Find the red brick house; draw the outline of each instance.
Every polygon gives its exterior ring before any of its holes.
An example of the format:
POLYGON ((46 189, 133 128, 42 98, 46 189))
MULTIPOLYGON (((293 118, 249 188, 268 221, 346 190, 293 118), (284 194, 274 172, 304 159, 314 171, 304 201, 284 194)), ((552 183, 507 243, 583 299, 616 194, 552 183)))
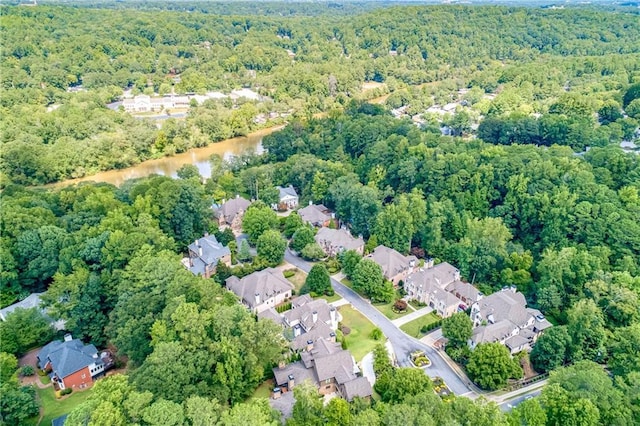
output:
POLYGON ((92 386, 94 380, 103 375, 105 370, 109 365, 99 355, 95 346, 91 344, 85 345, 78 339, 73 339, 71 335, 66 334, 63 341, 53 341, 43 347, 38 354, 37 357, 40 368, 48 372, 51 379, 57 389, 73 388, 74 389, 81 389, 92 386))

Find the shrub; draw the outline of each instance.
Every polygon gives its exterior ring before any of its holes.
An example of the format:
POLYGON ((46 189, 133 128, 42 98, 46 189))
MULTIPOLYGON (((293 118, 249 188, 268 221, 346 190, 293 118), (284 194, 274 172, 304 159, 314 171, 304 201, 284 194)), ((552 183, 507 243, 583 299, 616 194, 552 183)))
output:
POLYGON ((350 334, 350 328, 346 326, 342 326, 341 329, 342 332, 344 336, 346 336, 350 334))
POLYGON ((288 269, 283 272, 283 274, 285 278, 289 278, 295 275, 297 270, 298 269, 288 269))
POLYGON ((408 306, 408 305, 406 301, 402 299, 399 299, 394 303, 393 308, 397 313, 401 312, 405 312, 408 306))
POLYGON ((376 326, 371 332, 369 337, 376 341, 382 339, 383 335, 383 334, 379 327, 378 329, 376 326))
POLYGON ((60 394, 62 396, 67 395, 72 393, 72 388, 66 388, 62 390, 61 389, 60 394))
POLYGON ((26 365, 21 368, 21 375, 26 376, 32 376, 36 373, 35 372, 34 368, 30 365, 26 365))

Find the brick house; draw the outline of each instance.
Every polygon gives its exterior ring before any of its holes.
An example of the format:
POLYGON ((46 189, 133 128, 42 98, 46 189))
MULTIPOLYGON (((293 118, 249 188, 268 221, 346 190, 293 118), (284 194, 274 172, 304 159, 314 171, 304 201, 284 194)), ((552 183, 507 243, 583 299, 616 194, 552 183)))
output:
POLYGON ((231 267, 231 253, 228 246, 224 246, 218 242, 214 235, 205 235, 204 237, 196 240, 188 246, 188 256, 182 260, 183 265, 196 276, 200 275, 205 278, 209 278, 216 273, 219 262, 231 267))
POLYGON ((235 198, 222 203, 222 205, 213 207, 214 215, 218 220, 219 226, 229 226, 235 231, 240 231, 242 228, 242 219, 244 214, 251 203, 250 201, 238 195, 235 198))
POLYGON ((298 210, 298 213, 303 222, 311 225, 315 227, 328 227, 332 219, 332 214, 330 210, 323 205, 315 205, 310 202, 308 206, 298 210))
POLYGON ((373 393, 371 385, 365 377, 359 375, 360 372, 350 352, 342 349, 341 344, 331 340, 319 339, 301 354, 301 360, 287 365, 282 364, 273 369, 275 383, 277 387, 273 397, 278 398, 280 390, 292 391, 296 384, 308 380, 316 386, 321 395, 336 393, 348 401, 352 401, 356 397, 369 398, 373 393))
POLYGON ((63 389, 67 388, 80 389, 92 386, 94 380, 102 376, 107 368, 111 366, 105 357, 100 357, 95 346, 91 344, 85 345, 78 339, 73 339, 71 335, 66 334, 63 341, 53 341, 43 347, 37 355, 38 363, 41 369, 49 372, 49 376, 57 389, 63 389))

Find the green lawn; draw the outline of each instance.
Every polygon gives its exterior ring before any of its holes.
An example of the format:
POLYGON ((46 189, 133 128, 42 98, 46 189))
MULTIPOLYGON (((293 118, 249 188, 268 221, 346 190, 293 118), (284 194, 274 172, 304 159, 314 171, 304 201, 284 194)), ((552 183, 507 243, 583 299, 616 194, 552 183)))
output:
POLYGON ((92 390, 90 389, 79 392, 74 391, 72 394, 65 398, 60 400, 56 399, 55 396, 53 387, 49 387, 44 389, 36 388, 39 403, 43 410, 43 416, 42 421, 38 424, 38 418, 33 418, 27 423, 34 426, 39 424, 45 426, 51 425, 52 420, 70 412, 77 406, 83 402, 92 394, 92 390))
POLYGON ((294 286, 295 294, 298 295, 300 294, 300 290, 303 286, 305 282, 307 275, 307 274, 299 269, 296 268, 295 274, 292 276, 287 278, 294 286))
POLYGON ((370 338, 369 335, 375 327, 365 316, 348 305, 344 305, 339 308, 339 312, 342 317, 342 324, 350 328, 350 333, 346 336, 347 348, 358 362, 368 353, 372 351, 377 344, 381 343, 381 341, 376 341, 370 338))
POLYGON ((419 338, 425 334, 420 332, 420 330, 423 326, 431 324, 438 321, 441 318, 436 314, 432 312, 431 313, 416 319, 408 323, 401 326, 401 330, 411 336, 419 338))
POLYGON ((349 279, 345 277, 340 282, 346 286, 352 289, 352 283, 349 279))
POLYGON ((274 388, 274 383, 273 379, 268 379, 259 386, 255 391, 253 395, 248 398, 248 402, 249 401, 259 398, 270 398, 272 389, 274 388))

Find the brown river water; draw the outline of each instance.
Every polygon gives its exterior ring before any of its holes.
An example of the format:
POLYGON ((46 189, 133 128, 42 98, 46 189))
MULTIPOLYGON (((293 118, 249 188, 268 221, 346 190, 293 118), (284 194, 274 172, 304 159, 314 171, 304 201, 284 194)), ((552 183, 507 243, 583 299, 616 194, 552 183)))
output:
POLYGON ((183 153, 159 159, 145 161, 132 167, 101 172, 97 174, 76 179, 67 180, 51 185, 58 188, 86 181, 104 182, 119 186, 127 180, 144 177, 154 174, 176 177, 177 170, 185 164, 192 164, 198 167, 201 175, 207 179, 211 174, 211 166, 209 159, 213 154, 217 154, 226 159, 242 154, 248 151, 260 154, 264 151, 262 145, 263 137, 283 128, 285 126, 275 126, 252 133, 245 137, 238 137, 217 142, 201 148, 195 148, 183 153))

